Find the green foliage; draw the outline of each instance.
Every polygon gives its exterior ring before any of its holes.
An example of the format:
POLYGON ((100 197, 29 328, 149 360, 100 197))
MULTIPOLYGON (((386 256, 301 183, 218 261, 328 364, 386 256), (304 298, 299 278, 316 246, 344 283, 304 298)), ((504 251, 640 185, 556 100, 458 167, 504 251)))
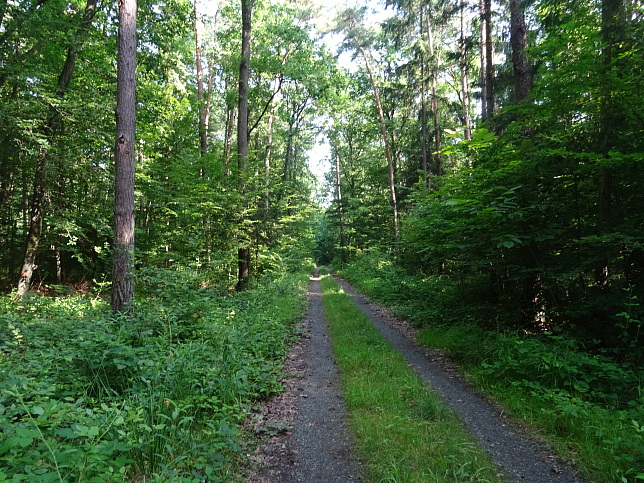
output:
POLYGON ((306 308, 302 297, 308 278, 304 272, 267 279, 259 288, 240 294, 227 295, 192 270, 143 270, 138 277, 139 292, 137 310, 133 317, 105 317, 110 309, 100 300, 74 296, 52 299, 35 295, 16 305, 7 296, 2 299, 0 338, 0 460, 6 481, 122 481, 144 478, 160 481, 222 480, 231 471, 229 462, 240 449, 239 429, 252 403, 280 390, 279 371, 296 322, 306 308))

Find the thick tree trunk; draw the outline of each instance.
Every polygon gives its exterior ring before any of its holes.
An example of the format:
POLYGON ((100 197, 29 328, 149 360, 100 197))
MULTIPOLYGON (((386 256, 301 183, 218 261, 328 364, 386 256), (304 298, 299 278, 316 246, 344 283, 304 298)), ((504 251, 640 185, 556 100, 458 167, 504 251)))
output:
POLYGON ((514 99, 515 103, 519 103, 525 100, 529 95, 531 87, 531 78, 529 68, 528 59, 525 51, 527 46, 527 31, 525 21, 524 4, 524 0, 510 0, 511 24, 511 37, 514 91, 514 99))
POLYGON ((135 211, 134 188, 135 153, 136 95, 136 26, 137 7, 136 0, 119 0, 119 22, 118 45, 115 165, 114 241, 111 307, 114 312, 132 311, 134 298, 134 248, 135 211))
MULTIPOLYGON (((33 195, 24 257, 18 285, 18 297, 23 298, 30 289, 33 273, 36 267, 36 256, 42 234, 42 227, 45 209, 47 186, 47 169, 49 162, 49 148, 55 144, 55 139, 60 129, 60 114, 54 111, 48 120, 44 128, 45 133, 49 140, 49 147, 43 147, 40 152, 34 178, 33 195)), ((88 0, 80 24, 79 40, 68 48, 66 59, 58 79, 55 95, 59 98, 64 97, 72 78, 75 68, 76 58, 84 39, 83 37, 91 25, 96 13, 97 0, 88 0)))
MULTIPOLYGON (((248 98, 251 46, 252 14, 253 0, 242 0, 242 35, 241 58, 239 73, 239 94, 237 128, 237 147, 239 187, 242 193, 246 192, 246 178, 248 167, 249 147, 248 98)), ((237 289, 241 290, 247 287, 250 281, 250 251, 249 238, 242 240, 238 252, 238 276, 237 289)))

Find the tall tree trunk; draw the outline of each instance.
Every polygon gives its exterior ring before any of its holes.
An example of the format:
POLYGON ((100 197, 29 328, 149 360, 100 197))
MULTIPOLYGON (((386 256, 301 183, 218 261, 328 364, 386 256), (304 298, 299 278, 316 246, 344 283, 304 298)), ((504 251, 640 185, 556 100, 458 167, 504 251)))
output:
MULTIPOLYGON (((421 57, 421 110, 420 114, 421 118, 421 168, 423 172, 423 183, 426 188, 429 188, 428 163, 427 109, 427 103, 426 94, 427 88, 425 59, 421 57)), ((422 38, 424 35, 424 22, 425 12, 421 3, 420 12, 420 34, 422 38)))
MULTIPOLYGON (((242 35, 241 58, 239 73, 239 94, 237 128, 237 148, 239 185, 242 193, 246 191, 246 179, 248 167, 249 130, 248 113, 249 72, 251 48, 252 14, 253 0, 242 0, 242 35)), ((237 289, 241 290, 247 287, 250 281, 250 236, 246 239, 241 241, 238 250, 238 276, 237 289)))
POLYGON ((336 196, 338 204, 339 223, 340 247, 340 256, 343 263, 347 261, 344 216, 344 208, 342 199, 341 180, 341 176, 340 157, 336 151, 335 156, 335 170, 336 192, 336 196))
POLYGON ((198 4, 198 0, 193 0, 193 5, 195 26, 195 50, 196 62, 197 92, 199 124, 200 152, 201 156, 207 155, 207 140, 208 134, 207 130, 206 109, 204 91, 204 85, 202 59, 202 25, 199 17, 198 4))
MULTIPOLYGON (((269 114, 267 125, 267 133, 264 166, 264 202, 265 220, 268 221, 270 206, 270 180, 271 160, 273 136, 274 108, 274 101, 280 92, 283 82, 283 76, 282 72, 277 72, 274 77, 272 94, 264 111, 268 110, 269 114)), ((284 66, 293 49, 293 43, 292 43, 283 55, 281 65, 284 66)), ((254 125, 257 126, 263 114, 262 114, 254 125)))
POLYGON ((112 289, 111 305, 114 312, 124 312, 133 310, 134 294, 134 247, 135 211, 134 188, 135 153, 136 95, 136 28, 137 6, 136 0, 119 0, 119 21, 118 44, 115 167, 114 235, 112 289))
POLYGON ((492 13, 491 0, 484 0, 485 7, 486 21, 485 27, 486 31, 486 60, 487 64, 486 71, 486 96, 487 118, 491 118, 495 112, 495 105, 494 80, 495 76, 494 65, 494 40, 492 34, 492 13))
MULTIPOLYGON (((23 298, 30 289, 33 272, 35 268, 36 255, 42 234, 42 227, 44 216, 47 187, 47 170, 49 162, 49 149, 55 144, 57 135, 60 128, 60 116, 59 112, 53 112, 46 123, 44 130, 49 142, 49 146, 41 148, 35 172, 33 190, 33 195, 29 220, 29 228, 27 237, 24 257, 18 285, 18 297, 23 298)), ((97 0, 88 0, 80 23, 79 40, 75 41, 68 49, 66 59, 57 83, 55 94, 59 99, 63 98, 68 88, 75 69, 77 55, 82 45, 84 37, 96 14, 97 0)))
MULTIPOLYGON (((615 130, 618 129, 619 108, 615 99, 614 76, 618 74, 619 69, 615 69, 620 52, 620 43, 624 40, 625 10, 624 0, 602 0, 601 31, 603 43, 601 73, 602 71, 602 83, 601 87, 599 151, 603 156, 608 157, 610 152, 614 147, 615 130)), ((605 233, 611 217, 612 179, 611 171, 605 167, 599 174, 598 223, 600 231, 605 233)), ((595 278, 597 283, 601 286, 608 286, 610 279, 609 255, 607 254, 597 262, 595 278)))
POLYGON ((394 165, 389 143, 388 134, 385 119, 384 112, 381 101, 378 87, 370 65, 369 59, 365 50, 360 44, 359 39, 353 38, 363 57, 365 64, 371 83, 375 101, 379 117, 380 127, 388 166, 389 184, 393 215, 393 221, 392 226, 396 253, 398 250, 399 232, 397 199, 395 187, 394 165))
POLYGON ((524 8, 525 4, 524 0, 510 0, 511 26, 511 37, 514 91, 514 100, 517 104, 525 100, 529 95, 531 87, 531 78, 529 68, 528 59, 525 51, 527 46, 527 29, 526 29, 524 8))
POLYGON ((467 54, 467 49, 465 33, 465 11, 466 7, 465 0, 461 0, 460 7, 460 56, 461 90, 462 104, 464 124, 464 140, 471 140, 470 102, 469 81, 469 74, 467 54))
POLYGON ((224 143, 224 176, 228 176, 230 172, 230 163, 232 148, 232 140, 235 126, 236 122, 236 109, 230 108, 227 113, 227 118, 226 123, 224 143))
POLYGON ((431 74, 432 84, 431 105, 434 133, 434 174, 438 176, 442 176, 441 146, 441 133, 440 120, 438 108, 437 79, 441 64, 440 56, 435 56, 434 38, 434 34, 429 21, 429 15, 426 15, 426 22, 427 37, 430 51, 430 55, 432 59, 432 70, 431 74))
POLYGON ((480 57, 481 61, 480 66, 481 100, 481 119, 484 121, 493 115, 494 108, 493 103, 493 95, 491 81, 493 77, 493 48, 492 50, 493 41, 491 37, 491 0, 479 0, 480 28, 480 57))

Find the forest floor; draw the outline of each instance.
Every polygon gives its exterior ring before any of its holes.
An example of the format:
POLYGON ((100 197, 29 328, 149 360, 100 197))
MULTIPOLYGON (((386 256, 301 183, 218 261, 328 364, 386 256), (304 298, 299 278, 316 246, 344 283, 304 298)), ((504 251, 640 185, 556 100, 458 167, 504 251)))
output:
MULTIPOLYGON (((360 481, 360 467, 351 449, 351 436, 347 428, 338 370, 335 364, 324 316, 319 278, 317 269, 310 281, 308 313, 300 327, 303 337, 294 345, 285 365, 284 392, 267 402, 256 414, 252 423, 255 433, 270 435, 265 446, 252 455, 257 469, 247 477, 247 483, 344 482, 348 483, 360 481)), ((362 310, 389 343, 400 352, 421 378, 436 391, 459 416, 484 450, 488 452, 508 481, 531 483, 569 483, 582 481, 575 469, 560 461, 545 444, 521 425, 509 420, 501 408, 489 401, 463 380, 454 364, 440 353, 423 348, 416 343, 415 330, 405 321, 392 315, 387 309, 359 294, 345 281, 336 276, 337 282, 362 310)))

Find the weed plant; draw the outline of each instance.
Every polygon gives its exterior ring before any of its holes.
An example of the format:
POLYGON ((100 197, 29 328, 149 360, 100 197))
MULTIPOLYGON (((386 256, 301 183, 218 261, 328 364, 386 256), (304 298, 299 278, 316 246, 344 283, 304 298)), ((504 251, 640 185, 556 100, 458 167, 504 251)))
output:
POLYGON ((305 307, 303 294, 308 282, 308 271, 265 279, 257 288, 241 293, 226 293, 206 285, 193 271, 146 270, 139 273, 136 311, 133 316, 111 316, 109 306, 98 298, 69 296, 54 299, 31 294, 23 303, 5 296, 0 299, 0 481, 62 482, 149 481, 223 481, 230 475, 230 460, 240 451, 239 427, 253 402, 280 390, 278 379, 287 347, 305 307))
POLYGON ((420 327, 419 340, 427 346, 444 351, 461 364, 462 369, 471 381, 503 405, 515 418, 531 425, 548 439, 566 457, 578 465, 590 481, 605 482, 628 482, 644 480, 644 370, 634 363, 620 362, 610 350, 588 349, 573 337, 545 332, 540 334, 510 333, 490 329, 489 323, 479 321, 485 314, 468 312, 459 313, 463 306, 453 299, 453 290, 440 288, 441 280, 410 275, 388 262, 382 254, 363 257, 339 272, 360 290, 389 306, 400 315, 404 316, 414 313, 413 322, 420 327), (449 304, 457 308, 448 311, 449 304))
POLYGON ((356 437, 360 458, 365 461, 369 481, 384 482, 482 482, 499 481, 495 467, 478 447, 445 405, 408 366, 402 356, 386 342, 362 312, 328 275, 322 279, 323 296, 326 317, 329 322, 333 346, 340 369, 351 427, 356 437))

